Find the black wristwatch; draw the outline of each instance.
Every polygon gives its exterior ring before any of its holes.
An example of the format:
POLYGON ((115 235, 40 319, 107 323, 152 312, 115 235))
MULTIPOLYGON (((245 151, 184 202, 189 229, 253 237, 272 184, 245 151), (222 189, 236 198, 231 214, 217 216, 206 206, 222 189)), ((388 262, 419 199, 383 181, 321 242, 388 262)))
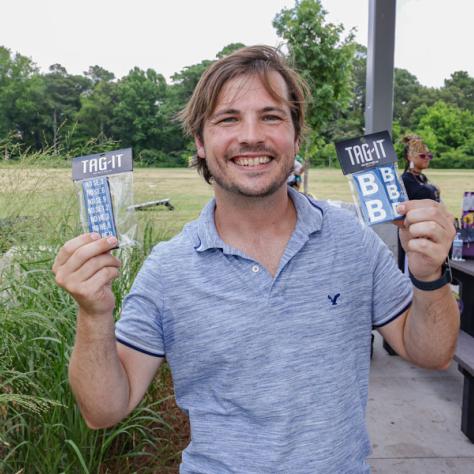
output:
POLYGON ((431 291, 439 289, 447 284, 452 282, 452 276, 451 269, 449 264, 445 263, 442 268, 442 275, 439 279, 432 281, 423 281, 416 279, 409 270, 409 275, 413 285, 417 288, 424 291, 431 291))

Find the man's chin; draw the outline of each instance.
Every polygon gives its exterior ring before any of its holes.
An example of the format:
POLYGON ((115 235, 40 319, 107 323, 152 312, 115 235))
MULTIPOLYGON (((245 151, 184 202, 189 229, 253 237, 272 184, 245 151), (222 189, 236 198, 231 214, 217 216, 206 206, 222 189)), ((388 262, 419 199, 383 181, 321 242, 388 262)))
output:
POLYGON ((216 180, 216 184, 226 191, 242 197, 251 198, 264 198, 272 195, 278 191, 283 187, 287 188, 286 187, 286 180, 280 183, 273 183, 263 186, 248 186, 240 185, 236 184, 222 183, 216 180))

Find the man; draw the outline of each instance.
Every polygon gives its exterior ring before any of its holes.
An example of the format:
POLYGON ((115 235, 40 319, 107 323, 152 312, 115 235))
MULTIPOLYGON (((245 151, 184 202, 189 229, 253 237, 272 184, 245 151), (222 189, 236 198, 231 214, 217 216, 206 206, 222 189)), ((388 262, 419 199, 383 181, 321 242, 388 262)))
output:
POLYGON ((115 238, 103 239, 88 233, 70 241, 60 250, 53 268, 58 284, 67 289, 79 303, 76 343, 70 361, 70 381, 85 420, 91 428, 109 427, 127 416, 140 401, 165 356, 172 370, 177 402, 190 418, 192 443, 184 450, 180 473, 328 473, 369 472, 366 459, 371 449, 365 427, 371 330, 375 325, 401 356, 424 367, 443 368, 449 364, 455 346, 459 316, 448 286, 439 279, 454 233, 451 217, 440 204, 429 201, 406 202, 399 211, 406 216, 400 230, 416 285, 440 286, 432 291, 413 289, 409 280, 397 270, 387 249, 370 229, 363 228, 345 212, 321 202, 314 202, 285 185, 299 147, 304 124, 302 83, 276 50, 266 47, 247 47, 213 64, 203 76, 182 116, 186 129, 195 137, 198 169, 214 187, 215 196, 196 221, 187 225, 177 237, 156 247, 146 261, 126 299, 114 334, 112 281, 118 274, 120 263, 108 252, 117 245, 115 238))

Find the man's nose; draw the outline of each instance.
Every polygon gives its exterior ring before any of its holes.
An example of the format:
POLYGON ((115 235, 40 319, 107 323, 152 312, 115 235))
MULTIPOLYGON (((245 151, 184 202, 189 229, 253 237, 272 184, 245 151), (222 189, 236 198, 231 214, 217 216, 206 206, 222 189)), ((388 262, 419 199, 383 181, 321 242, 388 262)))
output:
POLYGON ((241 143, 250 144, 263 143, 265 139, 264 129, 257 119, 250 118, 242 121, 239 130, 239 142, 241 143))

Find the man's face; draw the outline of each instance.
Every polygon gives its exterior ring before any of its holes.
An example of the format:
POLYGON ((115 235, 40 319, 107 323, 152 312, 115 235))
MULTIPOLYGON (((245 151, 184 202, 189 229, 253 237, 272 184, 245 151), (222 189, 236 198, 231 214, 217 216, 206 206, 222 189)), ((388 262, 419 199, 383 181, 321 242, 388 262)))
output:
MULTIPOLYGON (((228 81, 220 92, 215 109, 204 125, 202 140, 195 138, 199 158, 206 159, 208 167, 215 180, 216 192, 226 192, 252 197, 261 197, 269 195, 286 185, 286 181, 293 168, 294 157, 299 149, 289 107, 284 103, 274 99, 267 91, 257 75, 238 77, 228 81)), ((281 97, 288 97, 287 87, 282 77, 276 72, 271 72, 270 77, 272 87, 281 97)))

